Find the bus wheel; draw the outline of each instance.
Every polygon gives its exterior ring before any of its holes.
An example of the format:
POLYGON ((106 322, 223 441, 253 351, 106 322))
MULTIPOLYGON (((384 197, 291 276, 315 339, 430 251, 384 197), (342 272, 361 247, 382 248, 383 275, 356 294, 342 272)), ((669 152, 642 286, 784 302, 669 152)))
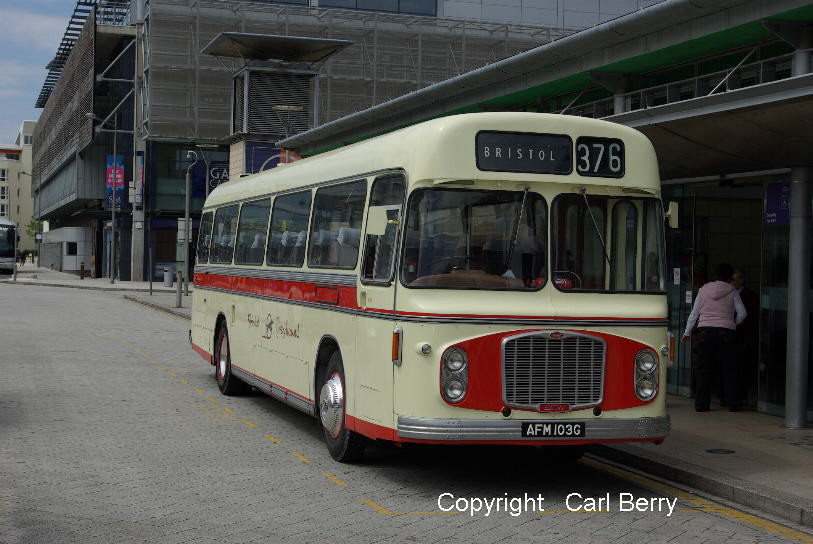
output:
POLYGON ((244 393, 246 389, 246 385, 233 375, 231 371, 231 365, 229 343, 229 337, 227 327, 224 322, 219 328, 215 345, 215 374, 218 386, 222 394, 231 396, 244 393))
POLYGON ((320 385, 318 400, 319 421, 328 450, 334 459, 341 462, 351 462, 361 460, 366 444, 364 437, 346 428, 345 408, 347 395, 345 384, 341 353, 337 350, 332 353, 320 385))

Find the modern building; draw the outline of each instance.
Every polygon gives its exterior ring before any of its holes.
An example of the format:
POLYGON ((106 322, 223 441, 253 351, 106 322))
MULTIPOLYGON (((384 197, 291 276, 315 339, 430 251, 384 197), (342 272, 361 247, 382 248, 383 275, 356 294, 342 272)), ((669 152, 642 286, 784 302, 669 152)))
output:
POLYGON ((33 202, 31 188, 32 154, 32 137, 36 121, 23 121, 16 137, 14 144, 4 145, 0 144, 0 217, 5 217, 18 224, 20 236, 19 249, 29 252, 35 251, 36 245, 34 238, 27 233, 27 228, 33 217, 33 202))
MULTIPOLYGON (((667 234, 671 334, 680 337, 698 288, 709 280, 715 265, 726 260, 745 272, 748 286, 756 293, 758 321, 752 355, 742 360, 749 404, 762 411, 785 416, 787 425, 798 427, 813 418, 813 352, 810 348, 811 307, 811 185, 813 181, 813 74, 810 67, 813 42, 813 3, 803 1, 715 0, 670 0, 569 36, 280 141, 279 145, 306 156, 437 116, 476 111, 537 111, 602 118, 637 128, 651 139, 658 154, 665 200, 680 203, 680 228, 667 234)), ((677 359, 668 372, 668 391, 681 395, 693 394, 692 349, 677 344, 677 359)))
MULTIPOLYGON (((83 261, 94 276, 109 276, 112 251, 117 275, 123 279, 144 279, 150 267, 157 278, 163 268, 177 266, 178 219, 184 214, 184 179, 191 166, 193 222, 209 187, 240 172, 230 168, 228 146, 232 134, 234 75, 246 64, 240 60, 219 58, 201 52, 215 37, 224 32, 350 40, 353 44, 314 67, 320 71, 317 81, 283 92, 273 73, 257 74, 245 96, 262 97, 276 88, 281 104, 265 104, 266 110, 287 108, 268 117, 262 127, 265 159, 245 160, 262 166, 275 151, 273 141, 378 104, 554 40, 580 29, 656 2, 637 0, 460 1, 456 0, 240 0, 229 2, 214 0, 80 0, 76 6, 37 102, 43 111, 35 138, 33 177, 37 214, 49 221, 54 245, 64 238, 58 229, 82 229, 87 251, 83 261), (105 191, 106 168, 114 153, 123 167, 126 193, 114 224, 105 191), (309 92, 319 96, 307 109, 299 105, 309 92)), ((49 265, 72 271, 64 258, 57 264, 55 255, 49 265)))

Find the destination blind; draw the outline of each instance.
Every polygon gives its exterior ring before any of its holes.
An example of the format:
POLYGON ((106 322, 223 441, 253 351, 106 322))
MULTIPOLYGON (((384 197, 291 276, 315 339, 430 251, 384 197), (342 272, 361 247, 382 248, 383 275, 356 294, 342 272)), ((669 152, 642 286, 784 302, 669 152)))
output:
POLYGON ((489 171, 566 175, 572 173, 572 139, 567 135, 555 134, 481 131, 476 135, 476 159, 478 170, 489 171))

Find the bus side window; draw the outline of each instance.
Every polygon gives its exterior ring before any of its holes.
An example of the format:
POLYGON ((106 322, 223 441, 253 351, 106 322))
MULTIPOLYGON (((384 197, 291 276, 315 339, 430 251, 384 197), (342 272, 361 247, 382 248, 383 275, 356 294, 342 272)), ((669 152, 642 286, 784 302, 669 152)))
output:
POLYGON ((213 212, 207 212, 202 215, 199 230, 199 236, 196 254, 198 264, 206 264, 209 260, 209 253, 211 241, 211 234, 213 219, 213 212))
POLYGON ((360 233, 367 189, 367 179, 317 189, 313 208, 308 265, 312 267, 326 267, 344 269, 354 269, 358 260, 358 251, 360 239, 360 233))
POLYGON ((304 249, 312 198, 310 190, 276 197, 274 202, 270 225, 266 264, 273 266, 291 266, 298 267, 302 266, 304 259, 304 249))
MULTIPOLYGON (((386 215, 388 222, 383 235, 373 234, 367 234, 365 243, 364 256, 362 263, 362 279, 374 282, 391 282, 394 266, 398 227, 401 218, 405 192, 405 179, 403 175, 386 175, 378 178, 374 181, 371 192, 369 207, 380 206, 385 207, 386 215)), ((368 223, 368 233, 371 228, 368 223)))
POLYGON ((215 219, 213 229, 213 241, 210 256, 210 262, 217 264, 230 264, 232 260, 234 245, 234 241, 239 212, 239 205, 233 205, 218 209, 215 215, 215 219))
POLYGON ((235 264, 260 265, 263 261, 270 208, 271 203, 270 198, 258 201, 243 203, 238 224, 237 241, 235 252, 235 264))

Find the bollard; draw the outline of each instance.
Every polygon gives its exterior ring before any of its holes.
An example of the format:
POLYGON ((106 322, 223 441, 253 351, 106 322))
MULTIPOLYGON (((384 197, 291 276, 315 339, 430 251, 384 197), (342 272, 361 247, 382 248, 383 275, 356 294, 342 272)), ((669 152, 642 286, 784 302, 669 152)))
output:
POLYGON ((182 308, 182 275, 181 271, 177 271, 178 279, 177 277, 176 292, 176 303, 175 308, 182 308))
POLYGON ((164 267, 163 270, 164 277, 163 280, 163 286, 166 287, 171 288, 173 285, 173 276, 171 271, 166 267, 164 267))
POLYGON ((80 280, 84 280, 85 274, 85 263, 81 261, 79 270, 80 274, 80 280))

